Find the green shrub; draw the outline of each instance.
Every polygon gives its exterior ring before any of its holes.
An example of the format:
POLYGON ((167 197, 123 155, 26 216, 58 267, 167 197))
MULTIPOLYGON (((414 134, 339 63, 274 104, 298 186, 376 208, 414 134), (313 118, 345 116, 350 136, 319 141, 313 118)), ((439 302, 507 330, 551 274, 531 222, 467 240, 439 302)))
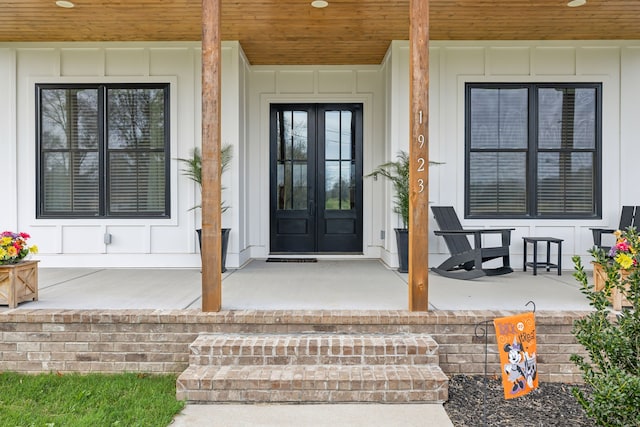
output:
MULTIPOLYGON (((639 303, 640 273, 637 267, 629 268, 630 274, 626 281, 620 279, 620 266, 614 257, 609 257, 600 250, 592 250, 594 261, 600 263, 608 276, 603 292, 596 292, 588 285, 586 273, 578 256, 573 257, 575 268, 574 276, 582 284, 582 290, 595 310, 585 317, 575 322, 573 332, 577 340, 587 350, 588 358, 574 354, 570 358, 580 368, 585 383, 589 386, 586 392, 574 387, 573 393, 586 412, 600 426, 640 426, 640 326, 639 303), (607 298, 613 288, 618 287, 621 291, 627 282, 629 286, 626 296, 632 306, 616 315, 610 311, 607 298)), ((629 237, 637 239, 634 229, 628 231, 633 234, 621 233, 621 238, 629 237)), ((640 256, 632 251, 628 251, 635 256, 640 256)))

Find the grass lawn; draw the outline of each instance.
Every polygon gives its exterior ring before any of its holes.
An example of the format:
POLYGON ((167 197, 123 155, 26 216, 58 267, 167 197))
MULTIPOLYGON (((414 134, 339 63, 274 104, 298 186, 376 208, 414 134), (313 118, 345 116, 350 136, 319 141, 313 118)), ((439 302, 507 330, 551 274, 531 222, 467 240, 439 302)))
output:
POLYGON ((41 427, 76 426, 157 426, 166 427, 177 413, 184 407, 184 402, 176 400, 175 391, 176 375, 126 374, 48 374, 30 375, 2 372, 0 376, 0 426, 34 426, 41 427))

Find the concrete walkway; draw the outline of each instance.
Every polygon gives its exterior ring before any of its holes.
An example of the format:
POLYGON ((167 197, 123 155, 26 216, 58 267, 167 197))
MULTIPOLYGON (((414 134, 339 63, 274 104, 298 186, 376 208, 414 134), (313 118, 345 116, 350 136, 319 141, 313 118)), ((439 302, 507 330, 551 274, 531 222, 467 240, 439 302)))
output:
POLYGON ((432 404, 341 404, 319 405, 230 405, 189 405, 173 420, 172 427, 214 426, 219 427, 338 427, 387 427, 454 427, 442 405, 432 404))

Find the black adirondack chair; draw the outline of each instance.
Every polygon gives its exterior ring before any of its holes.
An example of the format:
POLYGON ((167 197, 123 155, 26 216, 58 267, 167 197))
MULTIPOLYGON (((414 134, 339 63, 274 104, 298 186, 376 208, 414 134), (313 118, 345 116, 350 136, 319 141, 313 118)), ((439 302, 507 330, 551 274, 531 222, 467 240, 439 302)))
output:
POLYGON ((450 206, 432 206, 431 209, 440 230, 435 230, 433 234, 443 237, 452 256, 437 267, 432 267, 431 270, 443 276, 447 277, 467 280, 479 277, 506 274, 514 271, 510 266, 509 247, 513 228, 493 229, 463 229, 454 208, 450 206), (493 247, 482 247, 482 236, 486 234, 501 234, 501 246, 493 247), (503 266, 495 268, 482 268, 484 262, 498 258, 503 258, 503 266), (467 236, 473 236, 474 244, 473 249, 467 236))
POLYGON ((602 246, 602 238, 603 234, 611 234, 618 230, 625 230, 629 227, 633 226, 637 228, 640 227, 640 206, 622 206, 622 207, 619 225, 617 229, 591 228, 594 242, 594 246, 607 252, 612 248, 609 246, 602 246))

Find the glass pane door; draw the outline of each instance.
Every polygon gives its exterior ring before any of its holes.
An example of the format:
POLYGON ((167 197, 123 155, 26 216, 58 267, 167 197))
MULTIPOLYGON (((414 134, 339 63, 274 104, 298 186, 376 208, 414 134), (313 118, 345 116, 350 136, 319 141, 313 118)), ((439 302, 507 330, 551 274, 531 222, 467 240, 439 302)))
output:
POLYGON ((362 104, 279 104, 271 106, 271 191, 270 249, 272 253, 285 252, 313 253, 318 252, 362 252, 362 168, 361 163, 362 131, 362 104))

